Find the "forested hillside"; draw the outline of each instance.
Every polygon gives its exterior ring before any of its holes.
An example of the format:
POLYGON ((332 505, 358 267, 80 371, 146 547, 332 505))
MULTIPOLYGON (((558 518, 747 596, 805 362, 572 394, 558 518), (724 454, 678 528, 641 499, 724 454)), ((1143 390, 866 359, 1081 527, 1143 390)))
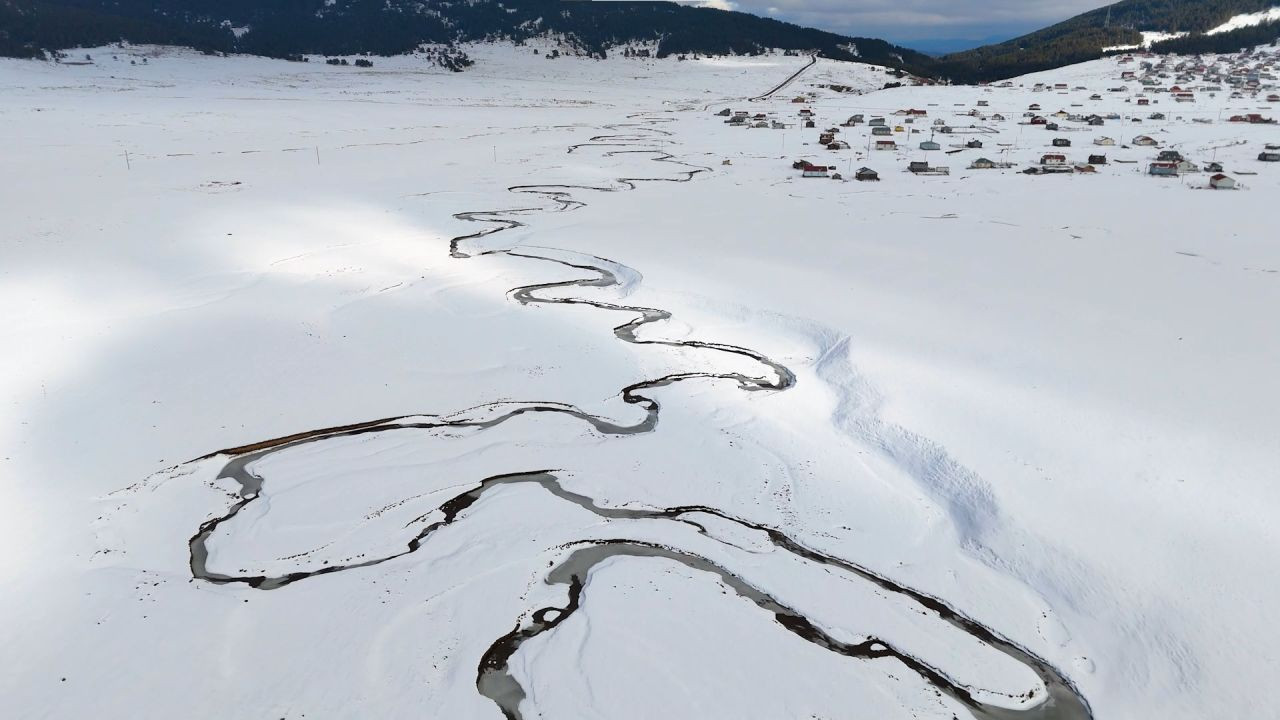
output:
POLYGON ((1157 53, 1179 53, 1183 54, 1204 53, 1220 53, 1235 52, 1241 49, 1276 42, 1280 37, 1280 22, 1273 21, 1212 35, 1194 34, 1186 37, 1176 38, 1155 43, 1150 48, 1157 53))
POLYGON ((361 54, 388 55, 411 51, 423 43, 449 43, 501 39, 516 41, 552 34, 574 51, 598 57, 621 45, 656 42, 657 56, 690 53, 753 54, 770 47, 815 53, 831 58, 885 64, 929 75, 936 65, 928 56, 875 39, 853 38, 746 14, 657 2, 635 3, 566 3, 559 0, 482 0, 467 3, 436 0, 289 0, 267 3, 251 0, 0 0, 0 55, 33 57, 50 50, 81 46, 97 46, 117 41, 182 45, 212 52, 239 52, 279 57, 307 54, 361 54))
MULTIPOLYGON (((941 57, 949 76, 958 81, 975 81, 999 79, 1094 59, 1101 56, 1105 47, 1140 43, 1142 31, 1202 33, 1219 25, 1235 15, 1260 11, 1280 4, 1280 0, 1126 0, 1082 14, 1063 22, 1012 40, 941 57)), ((1265 38, 1257 42, 1268 42, 1276 36, 1255 32, 1242 34, 1227 44, 1230 49, 1238 49, 1244 36, 1265 38)), ((1217 39, 1205 45, 1220 44, 1225 40, 1217 39)))

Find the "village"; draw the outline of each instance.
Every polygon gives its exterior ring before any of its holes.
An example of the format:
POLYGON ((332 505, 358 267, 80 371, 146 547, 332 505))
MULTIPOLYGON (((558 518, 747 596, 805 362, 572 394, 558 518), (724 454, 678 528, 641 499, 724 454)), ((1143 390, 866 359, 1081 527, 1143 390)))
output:
POLYGON ((714 112, 729 128, 806 131, 803 155, 791 158, 790 167, 801 177, 863 182, 878 181, 891 169, 918 176, 949 176, 959 164, 966 171, 1015 171, 1029 176, 1095 174, 1108 170, 1178 180, 1191 189, 1232 190, 1246 188, 1240 177, 1257 175, 1270 165, 1280 174, 1280 131, 1272 107, 1280 107, 1280 87, 1276 74, 1280 50, 1270 47, 1224 55, 1184 57, 1129 53, 1097 61, 1109 68, 1102 82, 1029 81, 1032 77, 973 87, 939 86, 916 80, 906 86, 914 99, 923 92, 971 95, 969 102, 927 102, 924 107, 867 107, 894 97, 897 87, 855 96, 864 104, 851 106, 846 94, 820 91, 829 85, 774 100, 770 110, 722 107, 714 112), (1230 127, 1228 144, 1187 148, 1183 130, 1195 128, 1199 135, 1212 125, 1230 127), (1219 159, 1218 150, 1230 146, 1236 159, 1241 146, 1249 147, 1249 161, 1219 159))

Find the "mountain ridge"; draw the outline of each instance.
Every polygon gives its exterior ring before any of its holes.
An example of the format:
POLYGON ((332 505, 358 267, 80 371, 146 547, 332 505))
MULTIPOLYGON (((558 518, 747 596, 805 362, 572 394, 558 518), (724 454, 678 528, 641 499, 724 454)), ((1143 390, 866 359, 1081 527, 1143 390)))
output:
POLYGON ((1184 37, 1152 43, 1150 48, 1157 52, 1221 52, 1274 41, 1280 34, 1280 23, 1267 23, 1210 36, 1204 34, 1235 16, 1269 9, 1280 5, 1280 0, 1124 0, 1092 10, 1039 30, 999 43, 941 56, 938 60, 946 76, 963 82, 990 81, 1096 59, 1115 46, 1141 46, 1144 42, 1143 33, 1188 34, 1184 37))
POLYGON ((429 59, 456 71, 471 65, 465 54, 451 46, 464 42, 509 41, 519 45, 538 38, 553 38, 564 52, 594 57, 644 48, 658 57, 694 55, 752 55, 772 50, 887 66, 924 77, 967 83, 992 81, 1096 59, 1116 47, 1139 47, 1151 41, 1150 32, 1167 36, 1149 47, 1156 52, 1225 52, 1275 41, 1280 35, 1280 21, 1273 20, 1210 35, 1206 32, 1237 16, 1280 7, 1280 0, 1123 0, 1006 41, 937 56, 874 38, 848 36, 739 12, 681 5, 670 2, 566 2, 559 0, 279 0, 270 4, 256 0, 0 0, 0 56, 40 58, 67 48, 104 46, 118 41, 190 47, 210 54, 241 53, 298 60, 306 56, 392 55, 427 50, 429 59))
POLYGON ((55 50, 106 45, 118 41, 186 46, 212 53, 236 52, 286 58, 307 55, 391 55, 414 51, 423 45, 509 39, 517 44, 539 37, 554 36, 572 52, 598 57, 627 46, 656 43, 656 56, 692 54, 756 54, 772 49, 819 54, 824 57, 890 66, 919 74, 936 73, 936 61, 924 54, 874 38, 851 37, 739 12, 690 7, 669 2, 620 3, 564 2, 557 0, 485 0, 461 3, 444 0, 284 0, 271 5, 245 0, 0 0, 0 55, 37 58, 55 50))

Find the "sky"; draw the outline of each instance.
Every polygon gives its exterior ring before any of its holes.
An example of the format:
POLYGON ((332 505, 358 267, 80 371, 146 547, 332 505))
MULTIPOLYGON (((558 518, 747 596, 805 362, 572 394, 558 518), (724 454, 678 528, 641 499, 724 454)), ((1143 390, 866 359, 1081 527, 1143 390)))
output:
POLYGON ((880 38, 908 45, 917 40, 962 39, 981 41, 1010 38, 1111 3, 1106 0, 694 0, 689 4, 700 4, 752 13, 848 35, 880 38))

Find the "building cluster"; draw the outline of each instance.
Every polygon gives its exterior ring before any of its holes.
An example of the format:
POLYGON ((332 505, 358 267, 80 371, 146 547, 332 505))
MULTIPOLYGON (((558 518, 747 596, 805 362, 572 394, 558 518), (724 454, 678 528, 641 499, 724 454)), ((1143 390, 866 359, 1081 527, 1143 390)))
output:
MULTIPOLYGON (((1165 94, 1180 102, 1195 102, 1195 92, 1214 94, 1228 91, 1236 99, 1248 97, 1275 102, 1280 100, 1277 94, 1277 67, 1280 63, 1280 52, 1269 47, 1232 54, 1205 56, 1189 56, 1123 55, 1118 63, 1126 68, 1121 73, 1121 81, 1137 84, 1144 93, 1165 94)), ((1123 86, 1112 91, 1123 91, 1123 86)))
MULTIPOLYGON (((980 156, 963 166, 970 170, 1010 169, 1016 166, 1009 158, 1011 151, 1030 163, 1022 172, 1029 175, 1092 174, 1115 163, 1140 164, 1144 174, 1157 177, 1178 177, 1200 172, 1209 173, 1208 188, 1234 189, 1238 184, 1217 161, 1195 162, 1158 140, 1176 121, 1209 124, 1220 121, 1254 124, 1274 124, 1267 112, 1250 112, 1214 119, 1209 112, 1156 109, 1162 103, 1196 103, 1198 97, 1230 93, 1231 98, 1280 104, 1280 89, 1275 72, 1280 51, 1268 48, 1234 54, 1190 57, 1164 56, 1137 53, 1118 57, 1119 84, 1105 90, 1061 82, 1036 84, 1030 91, 1072 96, 1069 109, 1045 110, 1041 101, 1029 103, 1018 124, 1027 128, 1043 128, 1051 135, 1030 146, 1043 145, 1037 160, 1018 149, 1029 149, 1019 128, 1018 140, 1000 143, 991 156, 980 156), (1115 125, 1161 123, 1143 134, 1134 135, 1128 143, 1101 134, 1075 143, 1071 133, 1115 125), (1122 114, 1105 105, 1092 111, 1086 106, 1107 100, 1103 92, 1126 93, 1124 101, 1144 110, 1122 114), (1155 154, 1142 160, 1129 151, 1109 160, 1107 149, 1118 145, 1125 150, 1152 148, 1155 154), (1074 145, 1091 143, 1093 148, 1073 158, 1069 155, 1074 145)), ((781 129, 797 126, 814 131, 818 146, 827 151, 849 151, 861 158, 887 151, 906 163, 904 170, 917 175, 949 175, 949 168, 930 161, 929 153, 953 154, 984 149, 983 134, 998 135, 1009 118, 992 110, 992 99, 980 98, 944 113, 931 101, 926 108, 908 107, 878 114, 856 113, 839 122, 829 118, 830 127, 820 127, 814 96, 792 98, 786 123, 769 113, 726 110, 717 112, 732 126, 781 129), (923 160, 903 157, 904 151, 923 152, 923 160), (909 139, 920 133, 928 139, 909 139)), ((791 166, 806 178, 845 179, 830 161, 796 160, 791 166)), ((852 174, 852 160, 845 171, 856 181, 880 180, 878 172, 866 166, 852 174)), ((1267 145, 1257 156, 1258 162, 1280 162, 1280 145, 1267 145)), ((981 88, 986 94, 1014 86, 1012 80, 981 88)), ((1235 168, 1237 174, 1257 174, 1244 168, 1235 168)))

